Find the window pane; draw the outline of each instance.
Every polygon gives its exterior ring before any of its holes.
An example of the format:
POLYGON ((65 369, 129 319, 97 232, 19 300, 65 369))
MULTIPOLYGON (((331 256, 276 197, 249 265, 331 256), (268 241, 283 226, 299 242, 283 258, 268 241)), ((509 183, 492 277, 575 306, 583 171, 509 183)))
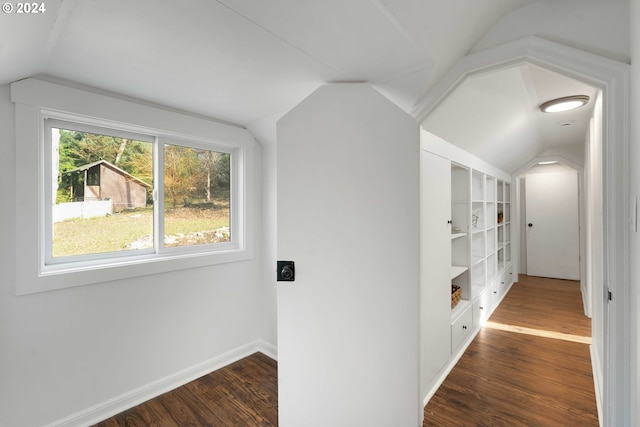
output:
POLYGON ((165 230, 164 243, 165 247, 175 247, 226 242, 230 240, 230 154, 175 145, 164 145, 164 220, 165 230))
POLYGON ((153 154, 152 143, 68 129, 52 128, 52 158, 53 162, 52 217, 53 224, 52 257, 72 256, 153 248, 153 205, 152 196, 153 174, 153 154))

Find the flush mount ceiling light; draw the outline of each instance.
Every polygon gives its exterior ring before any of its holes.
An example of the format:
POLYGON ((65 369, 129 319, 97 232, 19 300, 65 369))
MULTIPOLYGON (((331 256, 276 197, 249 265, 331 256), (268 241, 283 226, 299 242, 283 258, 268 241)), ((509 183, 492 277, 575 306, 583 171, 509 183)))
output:
POLYGON ((558 163, 557 161, 542 161, 538 162, 538 165, 548 165, 558 163))
POLYGON ((574 96, 563 97, 556 99, 543 103, 540 107, 540 111, 547 113, 568 111, 574 109, 578 108, 585 105, 589 101, 589 97, 585 95, 578 95, 574 96))

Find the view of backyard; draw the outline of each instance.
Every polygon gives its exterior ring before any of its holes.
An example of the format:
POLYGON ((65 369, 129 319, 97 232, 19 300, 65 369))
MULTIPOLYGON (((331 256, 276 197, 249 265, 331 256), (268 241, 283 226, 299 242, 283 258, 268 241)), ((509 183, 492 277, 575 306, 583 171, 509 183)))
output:
MULTIPOLYGON (((154 181, 153 142, 132 139, 112 135, 59 128, 52 124, 51 131, 53 177, 55 185, 53 200, 51 253, 53 257, 79 256, 111 252, 132 251, 154 248, 154 232, 159 226, 154 220, 154 181)), ((161 219, 164 227, 163 247, 191 246, 230 241, 230 188, 231 154, 184 145, 162 144, 163 160, 160 166, 162 178, 158 191, 165 196, 161 219)), ((104 133, 119 133, 112 130, 104 133)))
MULTIPOLYGON (((54 223, 53 257, 153 248, 153 207, 123 211, 104 217, 71 219, 54 223)), ((212 202, 166 209, 165 214, 165 247, 223 242, 229 240, 229 201, 228 196, 212 202)))

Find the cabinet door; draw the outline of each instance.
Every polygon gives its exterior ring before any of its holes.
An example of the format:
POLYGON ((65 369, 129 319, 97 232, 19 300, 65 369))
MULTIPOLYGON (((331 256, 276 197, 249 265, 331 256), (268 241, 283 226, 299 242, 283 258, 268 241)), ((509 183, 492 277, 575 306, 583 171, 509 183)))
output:
POLYGON ((473 326, 473 315, 472 311, 471 306, 468 306, 466 310, 456 319, 451 324, 451 341, 452 351, 455 351, 469 335, 471 333, 473 326))
POLYGON ((449 359, 451 355, 451 342, 450 325, 451 320, 450 297, 451 233, 449 223, 451 201, 450 160, 422 150, 421 155, 421 277, 420 300, 421 322, 420 326, 421 346, 421 388, 423 397, 430 382, 449 359))
POLYGON ((491 290, 483 289, 480 294, 477 300, 473 304, 473 323, 474 327, 479 326, 483 326, 488 318, 490 313, 491 307, 491 290))

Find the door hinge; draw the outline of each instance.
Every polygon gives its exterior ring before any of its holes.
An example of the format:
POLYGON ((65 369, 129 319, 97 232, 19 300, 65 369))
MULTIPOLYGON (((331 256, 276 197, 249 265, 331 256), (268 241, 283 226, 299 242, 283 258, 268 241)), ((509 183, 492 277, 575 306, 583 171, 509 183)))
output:
POLYGON ((609 289, 608 291, 608 300, 611 301, 612 301, 612 293, 609 289))

